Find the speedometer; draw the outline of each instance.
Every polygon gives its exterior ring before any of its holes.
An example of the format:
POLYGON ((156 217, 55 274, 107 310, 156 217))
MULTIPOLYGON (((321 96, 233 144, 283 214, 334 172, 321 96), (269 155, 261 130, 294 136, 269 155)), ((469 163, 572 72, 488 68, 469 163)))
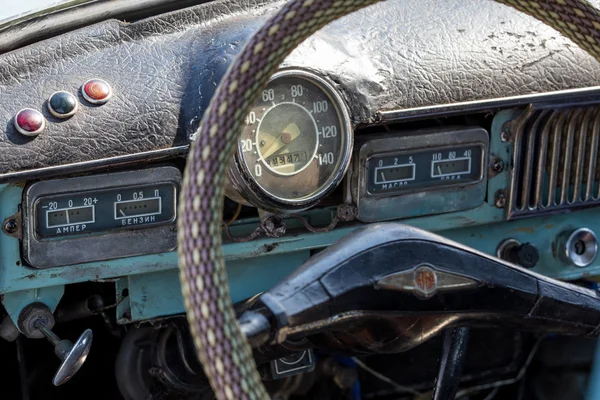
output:
POLYGON ((304 71, 289 70, 279 72, 271 78, 263 92, 246 117, 246 123, 241 134, 231 176, 235 187, 248 202, 266 210, 281 211, 305 209, 316 203, 340 182, 347 168, 352 146, 351 128, 347 110, 339 95, 330 83, 318 76, 304 71))

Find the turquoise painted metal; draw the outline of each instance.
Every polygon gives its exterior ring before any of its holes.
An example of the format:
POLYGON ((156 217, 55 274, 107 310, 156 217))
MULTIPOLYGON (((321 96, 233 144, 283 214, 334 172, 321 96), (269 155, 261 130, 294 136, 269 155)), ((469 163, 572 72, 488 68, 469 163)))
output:
POLYGON ((600 400, 600 340, 598 340, 596 346, 596 347, 592 369, 588 378, 588 384, 585 396, 585 400, 600 400))
POLYGON ((493 203, 496 193, 501 190, 505 190, 510 187, 510 172, 513 167, 513 146, 508 142, 501 141, 501 133, 504 129, 506 122, 512 120, 521 114, 521 110, 505 110, 497 113, 492 122, 490 142, 490 164, 497 160, 503 161, 504 166, 504 170, 493 177, 493 171, 488 172, 488 202, 493 203))
MULTIPOLYGON (((102 280, 177 269, 177 254, 173 252, 52 268, 42 270, 25 267, 20 257, 19 241, 15 238, 0 233, 0 294, 31 289, 90 281, 102 280)), ((224 252, 226 260, 249 259, 265 255, 292 253, 301 250, 319 249, 328 246, 362 225, 358 223, 346 224, 328 233, 310 233, 303 229, 293 229, 299 225, 297 221, 291 220, 289 234, 279 239, 261 238, 247 243, 224 243, 224 252)), ((403 222, 429 230, 438 231, 460 226, 474 226, 503 221, 503 211, 485 203, 478 208, 464 212, 410 219, 403 222)), ((0 220, 14 214, 21 200, 21 188, 16 186, 7 186, 0 193, 0 220)), ((256 219, 242 221, 231 229, 234 234, 241 235, 254 229, 260 222, 256 219)), ((308 213, 310 223, 320 224, 326 214, 328 222, 332 210, 318 211, 308 213)))
MULTIPOLYGON (((23 266, 18 239, 0 233, 0 292, 3 304, 15 322, 22 308, 33 301, 41 301, 54 310, 63 294, 65 285, 81 282, 115 280, 117 321, 123 324, 185 313, 179 285, 177 266, 177 254, 173 252, 39 270, 23 266)), ((556 278, 570 280, 600 275, 600 258, 587 268, 578 268, 560 263, 551 251, 559 233, 586 226, 600 234, 600 209, 590 209, 571 213, 505 222, 503 210, 495 206, 494 199, 497 192, 509 187, 512 164, 512 146, 500 139, 504 124, 519 115, 520 110, 506 110, 496 114, 492 124, 490 146, 490 160, 501 159, 505 166, 504 170, 489 179, 486 202, 473 210, 402 220, 407 224, 436 232, 448 238, 490 254, 495 254, 498 245, 504 240, 510 238, 530 243, 546 251, 540 252, 540 260, 534 271, 556 278)), ((242 301, 270 288, 309 258, 312 252, 325 248, 363 225, 359 223, 341 224, 329 233, 309 233, 295 220, 289 220, 287 234, 282 239, 260 238, 251 242, 235 243, 225 240, 224 249, 232 298, 236 302, 242 301)), ((18 212, 23 190, 21 185, 0 185, 0 221, 18 212)), ((591 377, 586 400, 600 400, 600 342, 595 364, 591 377)), ((335 213, 335 208, 321 210, 311 210, 305 215, 313 226, 328 225, 335 213)), ((231 228, 233 235, 247 235, 258 225, 258 218, 235 222, 231 228)))
MULTIPOLYGON (((185 312, 178 275, 173 271, 169 270, 122 278, 117 283, 117 321, 122 324, 168 315, 181 314, 185 312)), ((231 260, 227 262, 227 271, 230 283, 231 294, 233 302, 240 302, 269 289, 311 257, 309 251, 298 251, 285 254, 271 255, 245 260, 231 260)))
MULTIPOLYGON (((175 252, 105 261, 40 270, 24 267, 20 255, 19 240, 0 233, 0 294, 5 294, 88 281, 102 281, 116 278, 119 317, 121 322, 136 321, 183 312, 177 274, 177 256, 175 252), (121 299, 124 288, 129 292, 127 298, 121 299)), ((499 243, 504 239, 511 238, 534 244, 538 249, 551 249, 556 237, 563 231, 585 226, 600 232, 600 210, 589 209, 568 214, 526 219, 508 222, 504 221, 504 211, 494 205, 494 197, 497 191, 508 187, 512 160, 511 145, 500 140, 500 133, 505 123, 519 114, 518 110, 500 111, 493 120, 490 147, 491 159, 500 158, 507 168, 489 180, 487 201, 473 210, 402 220, 407 224, 433 231, 487 253, 494 254, 499 243)), ((328 246, 361 226, 361 223, 342 224, 329 233, 309 233, 295 220, 289 220, 287 235, 279 239, 263 238, 244 243, 224 242, 224 253, 228 263, 232 296, 237 302, 271 286, 306 260, 311 250, 318 250, 328 246)), ((564 265, 556 260, 550 250, 541 253, 541 259, 536 271, 556 278, 571 279, 600 275, 600 260, 585 269, 564 265)), ((0 189, 0 221, 17 212, 22 196, 22 187, 15 185, 2 185, 0 189)), ((312 225, 326 225, 334 215, 334 209, 308 211, 307 217, 312 225)), ((246 235, 258 225, 258 219, 247 219, 236 223, 231 228, 234 235, 246 235)))
POLYGON ((6 294, 2 296, 2 303, 9 316, 12 320, 16 327, 20 330, 18 322, 19 316, 24 308, 30 304, 35 303, 44 303, 53 313, 64 293, 64 286, 52 286, 43 288, 13 292, 6 294))

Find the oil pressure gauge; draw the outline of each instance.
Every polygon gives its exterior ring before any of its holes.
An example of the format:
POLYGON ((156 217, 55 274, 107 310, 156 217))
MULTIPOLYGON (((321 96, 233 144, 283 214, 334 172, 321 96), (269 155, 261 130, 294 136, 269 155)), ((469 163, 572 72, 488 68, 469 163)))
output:
MULTIPOLYGON (((352 147, 351 127, 347 110, 341 98, 331 84, 322 78, 306 71, 286 70, 275 74, 268 83, 261 96, 246 117, 246 123, 241 134, 235 159, 230 172, 230 177, 234 187, 248 203, 267 210, 281 212, 305 209, 315 204, 340 183, 347 168, 352 147)), ((231 197, 236 198, 230 187, 227 193, 231 197)))
POLYGON ((371 222, 445 213, 476 208, 484 202, 486 197, 487 171, 487 155, 489 147, 489 134, 485 129, 478 127, 445 127, 430 130, 408 131, 388 131, 363 137, 357 146, 351 184, 351 189, 358 208, 358 219, 363 222, 371 222))

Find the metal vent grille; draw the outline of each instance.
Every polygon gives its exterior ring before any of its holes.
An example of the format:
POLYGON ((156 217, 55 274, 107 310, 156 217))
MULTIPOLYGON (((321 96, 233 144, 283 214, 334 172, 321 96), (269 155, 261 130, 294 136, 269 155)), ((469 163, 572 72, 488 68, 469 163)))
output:
POLYGON ((598 150, 600 130, 600 107, 593 107, 566 109, 547 109, 537 110, 530 108, 509 124, 509 129, 514 139, 513 171, 507 219, 534 214, 553 212, 592 205, 600 203, 600 166, 598 160, 598 150))

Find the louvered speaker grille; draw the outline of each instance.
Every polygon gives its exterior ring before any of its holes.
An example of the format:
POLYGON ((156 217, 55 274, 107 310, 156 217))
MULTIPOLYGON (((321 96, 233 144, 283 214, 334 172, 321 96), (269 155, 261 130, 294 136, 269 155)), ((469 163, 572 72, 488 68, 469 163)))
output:
POLYGON ((509 124, 509 130, 514 136, 514 164, 508 210, 508 219, 527 215, 561 211, 600 203, 600 166, 598 160, 598 152, 600 129, 600 106, 583 108, 537 110, 530 108, 518 118, 509 124))

